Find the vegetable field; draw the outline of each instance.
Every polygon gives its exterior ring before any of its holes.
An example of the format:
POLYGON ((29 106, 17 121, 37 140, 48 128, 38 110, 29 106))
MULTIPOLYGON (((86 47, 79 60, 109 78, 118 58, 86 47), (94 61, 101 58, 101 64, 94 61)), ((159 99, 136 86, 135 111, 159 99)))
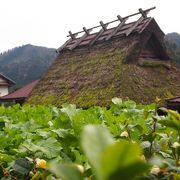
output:
POLYGON ((180 115, 175 111, 164 109, 162 110, 168 115, 158 116, 156 110, 156 104, 146 105, 139 105, 132 101, 126 101, 124 102, 120 99, 114 98, 111 105, 108 109, 104 107, 93 107, 86 110, 76 108, 76 106, 65 104, 61 108, 42 106, 35 106, 25 105, 23 106, 15 105, 11 107, 0 107, 0 179, 28 179, 41 180, 45 179, 50 180, 58 179, 63 180, 113 180, 150 179, 154 180, 159 179, 171 179, 180 180, 180 115))

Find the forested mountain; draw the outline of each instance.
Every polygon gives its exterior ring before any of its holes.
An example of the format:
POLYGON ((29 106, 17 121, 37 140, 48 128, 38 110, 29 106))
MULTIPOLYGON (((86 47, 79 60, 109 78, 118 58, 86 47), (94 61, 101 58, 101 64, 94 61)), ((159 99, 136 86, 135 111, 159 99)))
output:
POLYGON ((165 36, 165 40, 167 48, 168 51, 172 59, 176 61, 176 62, 180 64, 180 34, 179 34, 175 32, 173 33, 169 33, 165 36))
POLYGON ((45 72, 56 57, 57 53, 56 54, 55 49, 42 47, 35 46, 28 44, 29 45, 24 45, 20 47, 17 47, 13 49, 6 52, 0 54, 0 72, 4 74, 12 79, 16 82, 16 87, 20 87, 32 81, 33 80, 40 78, 44 72, 45 72))

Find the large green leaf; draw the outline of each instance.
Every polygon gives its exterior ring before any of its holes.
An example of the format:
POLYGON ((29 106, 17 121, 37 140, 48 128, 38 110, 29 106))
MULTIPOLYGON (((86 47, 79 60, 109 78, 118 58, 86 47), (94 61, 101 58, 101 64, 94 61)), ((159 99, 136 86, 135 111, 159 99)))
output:
POLYGON ((49 164, 49 167, 50 171, 56 175, 56 177, 61 178, 64 180, 83 180, 83 176, 82 174, 75 165, 66 165, 58 164, 54 162, 53 162, 49 164))
POLYGON ((20 151, 24 151, 24 150, 23 146, 24 147, 28 150, 27 151, 33 152, 37 157, 42 158, 44 157, 49 159, 57 157, 59 155, 62 148, 59 142, 54 138, 49 138, 45 140, 41 140, 36 143, 37 144, 31 143, 25 143, 21 146, 20 151))
POLYGON ((159 120, 158 122, 163 125, 167 127, 171 128, 175 130, 180 131, 180 121, 176 119, 168 119, 164 120, 159 120))
POLYGON ((11 157, 9 154, 0 153, 0 162, 9 162, 13 161, 12 155, 11 157))
POLYGON ((43 140, 38 142, 37 145, 47 158, 53 158, 59 155, 60 152, 62 148, 60 144, 56 139, 52 138, 48 138, 47 140, 43 140))
POLYGON ((132 179, 136 176, 144 172, 148 169, 149 166, 147 164, 140 160, 141 152, 140 147, 136 144, 130 144, 129 142, 125 141, 121 141, 117 143, 110 146, 106 149, 102 155, 101 164, 101 169, 103 177, 104 180, 108 180, 123 179, 123 180, 128 179, 128 180, 132 179))
POLYGON ((113 140, 110 133, 109 133, 107 129, 97 125, 86 125, 84 129, 82 135, 82 146, 85 153, 93 167, 99 179, 103 178, 102 177, 101 170, 101 156, 105 149, 113 143, 113 140))
POLYGON ((66 138, 70 132, 66 129, 54 129, 51 131, 55 133, 61 138, 66 138))
POLYGON ((63 104, 62 107, 61 111, 67 114, 72 121, 72 117, 80 110, 78 109, 76 109, 76 105, 68 104, 63 104))

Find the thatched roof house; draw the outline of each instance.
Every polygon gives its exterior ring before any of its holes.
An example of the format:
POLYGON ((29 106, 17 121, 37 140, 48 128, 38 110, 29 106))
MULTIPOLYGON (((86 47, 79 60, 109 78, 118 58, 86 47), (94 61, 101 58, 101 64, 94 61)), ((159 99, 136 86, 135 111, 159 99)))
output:
POLYGON ((174 95, 178 95, 180 87, 180 69, 176 68, 172 69, 164 44, 164 34, 161 30, 156 22, 153 18, 147 16, 148 12, 154 8, 146 10, 139 9, 139 12, 122 18, 119 15, 117 20, 106 23, 100 22, 100 25, 89 29, 83 28, 83 31, 74 34, 69 31, 69 40, 57 50, 59 54, 56 60, 41 80, 33 91, 29 101, 30 103, 39 104, 53 104, 58 106, 65 102, 74 103, 81 107, 88 107, 94 105, 109 105, 112 98, 115 97, 120 97, 125 99, 129 98, 141 103, 148 103, 154 100, 156 96, 163 98, 170 92, 174 95), (135 22, 128 22, 129 18, 141 15, 135 22), (114 27, 109 27, 115 23, 119 23, 114 27), (101 29, 97 31, 98 27, 101 29))

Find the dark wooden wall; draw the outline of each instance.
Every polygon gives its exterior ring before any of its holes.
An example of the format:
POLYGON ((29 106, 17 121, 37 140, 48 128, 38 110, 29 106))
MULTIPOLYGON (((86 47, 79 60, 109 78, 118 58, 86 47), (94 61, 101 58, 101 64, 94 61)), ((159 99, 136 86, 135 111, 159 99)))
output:
POLYGON ((144 48, 142 50, 140 56, 140 58, 151 58, 156 59, 160 58, 160 55, 159 54, 153 45, 149 40, 148 42, 144 48))

